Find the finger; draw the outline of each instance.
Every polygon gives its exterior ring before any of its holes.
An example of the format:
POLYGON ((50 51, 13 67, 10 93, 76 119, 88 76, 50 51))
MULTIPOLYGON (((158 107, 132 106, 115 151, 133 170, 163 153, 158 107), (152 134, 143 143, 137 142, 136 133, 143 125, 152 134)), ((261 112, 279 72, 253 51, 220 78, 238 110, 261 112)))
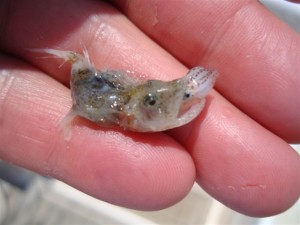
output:
POLYGON ((289 145, 261 126, 253 121, 215 93, 208 102, 208 108, 204 115, 200 116, 193 124, 173 131, 171 135, 175 137, 189 149, 196 165, 197 177, 197 181, 207 192, 226 205, 234 210, 250 216, 268 216, 280 213, 292 206, 298 199, 300 195, 300 181, 299 177, 300 165, 300 160, 299 156, 289 145))
POLYGON ((80 1, 74 4, 67 0, 63 1, 57 0, 50 3, 43 4, 39 1, 32 1, 31 4, 19 0, 14 2, 8 2, 11 6, 7 6, 13 13, 6 13, 0 14, 3 18, 0 20, 7 21, 6 26, 1 28, 5 34, 0 43, 0 49, 16 56, 21 57, 35 65, 57 80, 67 85, 69 81, 70 65, 62 65, 62 60, 48 57, 44 54, 37 54, 30 49, 49 48, 54 48, 82 52, 83 48, 87 49, 91 59, 97 68, 108 68, 128 70, 135 72, 134 76, 143 77, 145 78, 150 77, 160 79, 166 79, 166 74, 172 78, 180 76, 187 71, 184 67, 178 66, 178 73, 172 74, 174 70, 172 67, 177 61, 170 56, 167 52, 161 50, 159 46, 151 41, 114 8, 104 2, 86 1, 80 1), (159 60, 152 57, 158 50, 160 54, 159 60))
POLYGON ((188 193, 195 179, 194 165, 190 157, 179 144, 163 133, 151 134, 133 133, 107 129, 100 129, 80 120, 74 123, 72 130, 72 139, 67 142, 62 131, 59 127, 61 119, 67 112, 70 107, 69 91, 62 85, 37 70, 18 61, 2 55, 0 59, 0 158, 43 174, 55 177, 91 195, 111 203, 132 208, 147 210, 161 209, 173 204, 181 199, 188 193))
POLYGON ((299 142, 300 124, 299 104, 300 66, 298 62, 300 58, 300 37, 272 15, 257 1, 225 1, 217 4, 213 1, 167 1, 146 1, 134 0, 132 1, 116 1, 120 8, 132 21, 174 55, 189 66, 193 66, 201 64, 217 68, 220 74, 216 87, 224 96, 253 118, 275 133, 291 142, 299 142))

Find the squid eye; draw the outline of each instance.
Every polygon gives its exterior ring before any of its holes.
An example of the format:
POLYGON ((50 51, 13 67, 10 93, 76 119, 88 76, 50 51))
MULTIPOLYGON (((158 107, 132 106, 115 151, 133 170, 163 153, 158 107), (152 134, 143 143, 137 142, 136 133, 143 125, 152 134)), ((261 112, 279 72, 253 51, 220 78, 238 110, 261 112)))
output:
POLYGON ((150 93, 148 94, 144 97, 144 105, 149 106, 154 106, 156 104, 157 100, 157 99, 156 95, 150 93))
POLYGON ((188 99, 192 97, 192 94, 188 92, 185 92, 184 95, 183 99, 188 99))

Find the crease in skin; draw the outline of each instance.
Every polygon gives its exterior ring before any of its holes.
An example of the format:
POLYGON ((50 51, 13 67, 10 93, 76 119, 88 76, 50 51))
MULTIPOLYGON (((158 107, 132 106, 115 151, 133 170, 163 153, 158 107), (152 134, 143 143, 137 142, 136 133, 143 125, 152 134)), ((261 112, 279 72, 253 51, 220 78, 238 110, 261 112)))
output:
POLYGON ((1 96, 4 94, 1 92, 7 92, 7 90, 11 85, 11 81, 12 83, 13 76, 11 76, 11 72, 10 74, 7 70, 3 69, 1 70, 0 71, 0 87, 1 93, 0 97, 1 96))
POLYGON ((232 186, 230 185, 226 187, 229 189, 235 190, 235 186, 232 186))
MULTIPOLYGON (((152 27, 154 27, 159 23, 158 12, 156 3, 152 4, 151 3, 153 16, 151 19, 151 23, 152 27)), ((151 0, 150 2, 152 3, 151 0)))
POLYGON ((149 24, 154 28, 159 22, 159 16, 157 2, 153 1, 134 1, 132 4, 130 1, 126 1, 126 6, 124 7, 129 9, 129 11, 133 10, 136 11, 140 11, 138 12, 140 15, 144 15, 147 17, 147 21, 149 21, 149 24))
MULTIPOLYGON (((254 188, 263 189, 267 189, 267 185, 265 184, 255 183, 252 184, 248 183, 250 184, 241 185, 235 186, 237 185, 229 185, 226 187, 227 189, 231 189, 233 191, 241 190, 245 190, 254 188)), ((215 188, 212 189, 220 190, 225 189, 222 187, 217 187, 215 188)))
MULTIPOLYGON (((102 23, 98 26, 97 26, 96 30, 92 28, 94 27, 93 25, 95 24, 91 24, 89 28, 89 33, 94 34, 91 36, 93 36, 95 41, 104 40, 107 35, 107 31, 109 28, 107 24, 106 23, 102 23)), ((96 18, 93 18, 93 20, 96 20, 96 18)))
POLYGON ((246 185, 242 185, 241 188, 243 190, 245 190, 251 188, 255 188, 266 189, 267 187, 267 185, 265 184, 244 184, 246 185))
POLYGON ((4 112, 5 106, 4 108, 6 98, 7 98, 9 91, 14 82, 15 78, 11 73, 4 69, 2 70, 0 70, 0 125, 2 125, 4 120, 4 112))

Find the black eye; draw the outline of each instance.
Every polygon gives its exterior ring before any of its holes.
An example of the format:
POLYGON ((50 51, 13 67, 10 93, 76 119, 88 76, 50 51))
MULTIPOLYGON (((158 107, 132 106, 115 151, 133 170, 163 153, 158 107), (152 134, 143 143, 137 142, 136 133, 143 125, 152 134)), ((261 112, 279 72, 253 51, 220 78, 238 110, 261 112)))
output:
POLYGON ((191 97, 191 93, 185 92, 184 95, 184 99, 189 99, 191 97))
POLYGON ((147 107, 149 105, 151 106, 155 105, 157 101, 157 97, 153 94, 149 93, 151 94, 147 94, 144 98, 144 103, 147 107))

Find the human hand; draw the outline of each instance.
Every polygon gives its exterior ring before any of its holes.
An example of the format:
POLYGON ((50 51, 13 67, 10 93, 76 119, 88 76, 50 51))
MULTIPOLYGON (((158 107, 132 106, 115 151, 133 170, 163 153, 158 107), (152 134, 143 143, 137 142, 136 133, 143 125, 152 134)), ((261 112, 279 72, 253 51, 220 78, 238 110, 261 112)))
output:
POLYGON ((253 216, 268 216, 284 211, 298 199, 300 188, 299 171, 300 167, 298 155, 286 142, 299 142, 300 137, 299 88, 300 82, 299 77, 300 41, 298 35, 273 16, 256 1, 226 1, 217 4, 212 1, 139 1, 115 1, 122 13, 108 3, 97 1, 20 1, 2 1, 0 8, 1 36, 0 85, 0 158, 43 174, 55 177, 95 197, 117 205, 143 210, 155 210, 170 206, 183 198, 189 191, 195 181, 215 198, 234 210, 253 216), (34 48, 53 48, 81 52, 82 46, 86 47, 96 67, 129 70, 156 79, 172 79, 186 73, 187 68, 199 65, 218 69, 220 74, 214 91, 207 97, 207 104, 201 115, 190 124, 164 133, 137 133, 102 128, 81 119, 72 128, 72 138, 69 142, 65 140, 59 129, 60 122, 70 109, 71 101, 68 85, 70 67, 66 65, 60 68, 62 61, 58 59, 41 58, 27 50, 34 48))

